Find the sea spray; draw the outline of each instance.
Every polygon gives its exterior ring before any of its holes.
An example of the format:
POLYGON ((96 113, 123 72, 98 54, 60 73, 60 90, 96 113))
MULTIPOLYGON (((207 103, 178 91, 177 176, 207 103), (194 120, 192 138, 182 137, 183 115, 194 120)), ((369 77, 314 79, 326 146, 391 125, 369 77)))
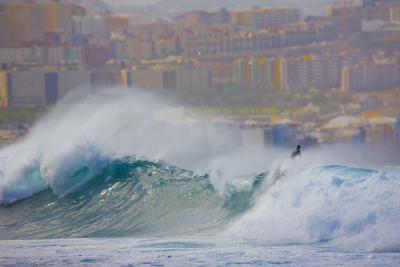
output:
POLYGON ((204 153, 200 140, 199 128, 186 126, 183 120, 181 125, 171 125, 167 123, 155 122, 154 113, 165 108, 167 104, 150 94, 123 92, 118 96, 108 100, 100 96, 87 98, 72 104, 62 102, 54 108, 52 112, 34 126, 24 140, 5 149, 0 152, 1 175, 0 186, 0 204, 12 203, 17 200, 30 196, 47 188, 52 188, 53 192, 59 195, 74 191, 94 177, 97 171, 101 168, 103 159, 108 159, 116 155, 124 155, 164 160, 172 164, 184 165, 193 162, 192 158, 197 158, 204 153), (26 175, 26 170, 35 169, 36 175, 26 175), (89 168, 80 175, 72 175, 83 168, 89 168))

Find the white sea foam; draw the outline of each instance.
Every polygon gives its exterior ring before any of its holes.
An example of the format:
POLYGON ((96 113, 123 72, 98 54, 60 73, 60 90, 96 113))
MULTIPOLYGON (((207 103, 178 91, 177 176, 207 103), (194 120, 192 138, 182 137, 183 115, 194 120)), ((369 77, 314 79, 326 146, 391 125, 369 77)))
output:
POLYGON ((386 173, 342 166, 328 165, 322 165, 314 167, 287 173, 285 179, 279 180, 259 199, 255 207, 232 225, 228 232, 239 237, 254 239, 264 244, 271 245, 304 244, 327 242, 332 245, 341 246, 347 249, 356 249, 370 251, 400 251, 400 234, 397 228, 400 222, 400 186, 399 173, 386 173))

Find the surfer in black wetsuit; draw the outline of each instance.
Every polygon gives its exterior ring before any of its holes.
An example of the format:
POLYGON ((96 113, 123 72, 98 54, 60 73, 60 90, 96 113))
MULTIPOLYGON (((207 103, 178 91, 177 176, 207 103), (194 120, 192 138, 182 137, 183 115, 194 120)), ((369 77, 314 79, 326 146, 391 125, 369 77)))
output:
POLYGON ((297 147, 292 153, 290 157, 292 159, 294 159, 298 154, 300 158, 301 156, 301 152, 300 150, 301 146, 299 145, 297 145, 297 147))

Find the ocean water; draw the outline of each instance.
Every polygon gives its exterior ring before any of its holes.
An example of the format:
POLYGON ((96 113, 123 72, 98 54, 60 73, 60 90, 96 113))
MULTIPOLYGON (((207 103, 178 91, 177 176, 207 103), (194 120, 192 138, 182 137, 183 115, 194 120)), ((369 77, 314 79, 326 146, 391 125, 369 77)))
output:
POLYGON ((303 150, 302 157, 295 160, 287 159, 291 151, 271 149, 262 152, 237 150, 227 153, 213 153, 211 147, 204 142, 203 125, 183 117, 171 108, 171 104, 147 94, 122 93, 110 99, 91 97, 72 104, 66 99, 41 121, 36 124, 25 139, 0 151, 0 266, 225 266, 229 265, 270 266, 400 266, 400 169, 395 166, 381 166, 378 159, 365 158, 362 148, 334 146, 303 150))

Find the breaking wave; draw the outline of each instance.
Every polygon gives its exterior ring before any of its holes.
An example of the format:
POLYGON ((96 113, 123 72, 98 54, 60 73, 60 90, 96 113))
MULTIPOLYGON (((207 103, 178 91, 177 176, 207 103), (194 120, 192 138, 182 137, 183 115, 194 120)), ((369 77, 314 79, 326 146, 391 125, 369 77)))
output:
POLYGON ((271 150, 261 153, 253 151, 217 155, 204 145, 202 124, 186 121, 178 116, 167 122, 154 120, 154 112, 169 106, 146 95, 130 94, 110 100, 100 99, 87 99, 75 104, 62 104, 35 126, 24 140, 0 151, 0 239, 34 239, 43 238, 165 236, 210 234, 231 236, 267 245, 310 244, 323 244, 370 251, 400 251, 400 233, 397 229, 400 222, 400 169, 391 169, 350 167, 345 165, 362 166, 350 152, 334 154, 333 148, 302 152, 303 157, 295 160, 287 159, 287 151, 271 150))

